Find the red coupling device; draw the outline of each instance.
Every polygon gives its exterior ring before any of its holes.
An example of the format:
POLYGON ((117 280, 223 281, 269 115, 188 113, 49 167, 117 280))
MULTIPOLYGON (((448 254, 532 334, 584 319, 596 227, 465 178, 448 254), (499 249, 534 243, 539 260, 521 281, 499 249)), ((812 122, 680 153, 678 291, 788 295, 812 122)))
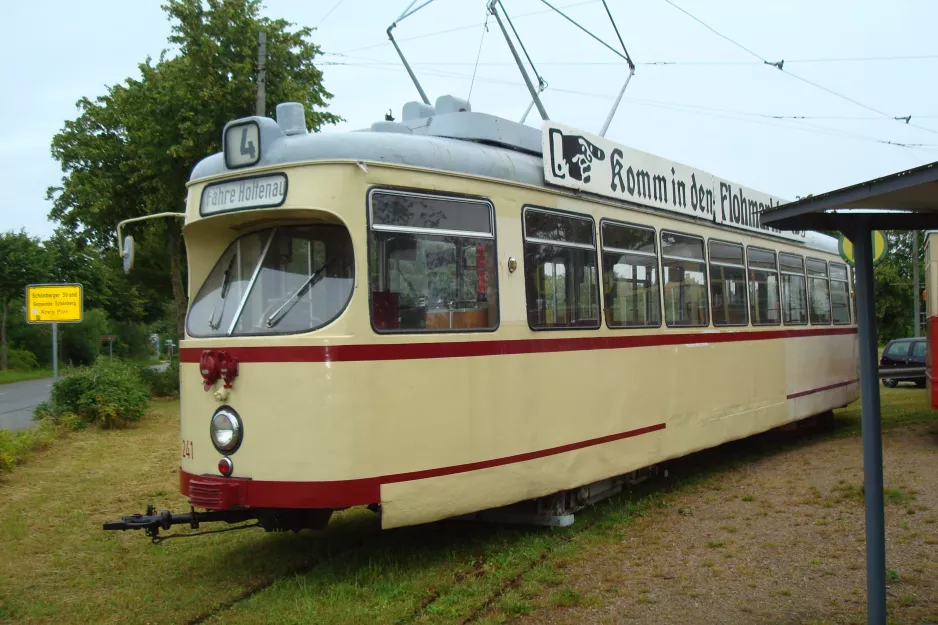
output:
POLYGON ((200 359, 200 373, 203 378, 203 388, 207 393, 219 379, 224 379, 224 388, 231 389, 233 381, 237 376, 239 371, 238 360, 223 350, 203 350, 200 359))

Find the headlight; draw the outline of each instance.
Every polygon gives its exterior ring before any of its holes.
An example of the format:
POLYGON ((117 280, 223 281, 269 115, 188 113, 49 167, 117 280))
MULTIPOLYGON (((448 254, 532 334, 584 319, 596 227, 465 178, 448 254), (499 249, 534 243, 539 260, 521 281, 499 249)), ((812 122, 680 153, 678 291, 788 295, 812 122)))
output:
POLYGON ((213 416, 211 421, 210 434, 213 444, 218 451, 226 454, 235 452, 238 448, 242 440, 243 430, 241 420, 237 413, 231 407, 222 407, 217 410, 213 416))

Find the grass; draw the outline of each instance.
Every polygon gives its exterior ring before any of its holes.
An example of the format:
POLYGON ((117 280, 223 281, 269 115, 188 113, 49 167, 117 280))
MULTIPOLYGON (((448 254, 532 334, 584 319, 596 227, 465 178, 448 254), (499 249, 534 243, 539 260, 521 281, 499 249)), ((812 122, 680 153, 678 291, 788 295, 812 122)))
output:
MULTIPOLYGON (((91 429, 73 434, 0 479, 0 622, 114 623, 133 622, 281 623, 286 622, 365 623, 423 623, 504 622, 540 610, 597 605, 603 587, 588 593, 572 588, 568 571, 628 537, 629 526, 636 518, 653 514, 692 514, 669 508, 673 493, 705 488, 711 476, 749 463, 761 456, 801 443, 798 433, 753 439, 709 452, 672 467, 674 478, 668 485, 651 482, 577 515, 576 525, 561 529, 505 527, 467 523, 440 523, 381 532, 376 515, 358 508, 338 513, 324 533, 269 534, 257 529, 151 544, 139 533, 103 533, 99 523, 133 512, 142 512, 147 503, 179 512, 187 508, 178 491, 178 401, 154 401, 150 415, 131 428, 107 431, 91 429)), ((884 428, 931 420, 924 408, 923 391, 883 388, 884 428)), ((839 410, 833 437, 859 431, 859 408, 839 410)), ((712 560, 701 563, 717 576, 721 571, 712 560)), ((708 551, 722 548, 724 541, 707 542, 708 551)))
POLYGON ((51 367, 50 369, 41 369, 25 371, 16 371, 14 370, 0 371, 0 385, 37 379, 47 378, 51 378, 53 374, 51 367))
POLYGON ((59 423, 48 419, 44 419, 31 428, 15 432, 5 429, 0 429, 0 476, 11 471, 36 451, 46 448, 67 431, 74 428, 76 421, 72 420, 67 424, 59 423))

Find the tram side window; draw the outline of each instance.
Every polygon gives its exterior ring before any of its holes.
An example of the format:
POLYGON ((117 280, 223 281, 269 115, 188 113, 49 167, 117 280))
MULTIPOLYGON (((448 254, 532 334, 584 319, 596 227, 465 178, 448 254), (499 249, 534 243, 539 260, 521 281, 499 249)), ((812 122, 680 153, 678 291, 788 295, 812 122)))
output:
POLYGON ((709 244, 709 267, 710 287, 713 322, 715 326, 748 325, 748 320, 746 271, 742 245, 734 244, 711 240, 709 244))
POLYGON ((705 326, 709 325, 708 310, 707 277, 703 238, 664 231, 661 234, 661 250, 664 290, 665 323, 669 326, 705 326))
POLYGON ((800 256, 783 253, 778 254, 782 292, 782 315, 785 325, 804 325, 808 323, 808 316, 806 282, 804 271, 804 259, 800 256))
POLYGON ((603 276, 606 322, 609 327, 657 327, 661 324, 659 283, 654 229, 603 221, 601 225, 603 254, 603 276))
POLYGON ((498 304, 493 209, 491 204, 480 200, 376 190, 370 194, 371 223, 369 276, 373 327, 380 332, 434 332, 494 330, 498 324, 498 304))
POLYGON ((778 273, 775 252, 756 248, 749 248, 748 255, 750 278, 750 297, 753 325, 778 325, 780 321, 780 311, 778 273))
POLYGON ((831 306, 827 262, 808 258, 806 262, 809 292, 809 317, 812 324, 830 325, 831 321, 831 306))
POLYGON ((523 214, 525 279, 528 323, 532 329, 595 328, 600 327, 599 286, 593 220, 589 217, 526 207, 523 214))
POLYGON ((834 324, 849 324, 851 320, 849 298, 849 287, 848 274, 846 265, 834 263, 829 263, 830 287, 831 312, 834 324))

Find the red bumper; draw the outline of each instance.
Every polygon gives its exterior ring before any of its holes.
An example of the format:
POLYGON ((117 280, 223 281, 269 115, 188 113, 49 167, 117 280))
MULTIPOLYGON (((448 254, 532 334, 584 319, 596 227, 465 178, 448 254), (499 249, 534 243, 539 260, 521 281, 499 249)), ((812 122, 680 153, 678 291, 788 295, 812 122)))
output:
POLYGON ((188 497, 192 506, 212 510, 223 510, 235 507, 284 508, 296 509, 305 508, 339 508, 372 504, 380 502, 380 480, 370 479, 318 482, 264 481, 240 478, 227 478, 218 476, 196 475, 180 470, 180 492, 188 497))

